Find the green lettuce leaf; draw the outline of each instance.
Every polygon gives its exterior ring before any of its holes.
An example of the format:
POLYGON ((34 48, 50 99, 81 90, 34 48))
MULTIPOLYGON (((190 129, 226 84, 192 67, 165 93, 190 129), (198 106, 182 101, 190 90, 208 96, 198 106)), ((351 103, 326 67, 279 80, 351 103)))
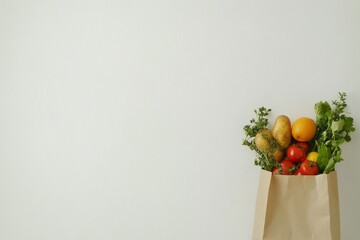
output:
POLYGON ((314 108, 315 108, 316 119, 317 121, 326 120, 331 117, 331 107, 328 102, 324 101, 326 102, 319 101, 321 102, 316 103, 314 108))
POLYGON ((331 125, 331 129, 333 133, 339 131, 341 131, 343 128, 345 124, 345 121, 342 119, 337 120, 339 121, 333 121, 331 125))
POLYGON ((319 169, 320 172, 323 172, 326 168, 329 162, 331 156, 331 152, 329 148, 327 146, 323 145, 322 145, 318 147, 318 157, 316 162, 317 162, 319 169))

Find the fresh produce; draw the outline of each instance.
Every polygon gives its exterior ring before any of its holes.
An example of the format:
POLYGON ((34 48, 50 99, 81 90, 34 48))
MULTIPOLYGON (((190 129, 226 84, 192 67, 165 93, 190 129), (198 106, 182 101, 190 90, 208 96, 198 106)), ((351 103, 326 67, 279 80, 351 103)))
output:
POLYGON ((303 175, 300 173, 300 169, 298 167, 297 170, 292 174, 295 175, 303 175))
POLYGON ((266 154, 270 157, 274 159, 276 161, 281 161, 283 157, 283 153, 281 149, 278 146, 274 139, 270 130, 268 129, 262 129, 255 137, 255 144, 258 150, 266 154))
POLYGON ((348 116, 344 109, 347 107, 346 100, 346 93, 339 93, 339 99, 332 102, 331 106, 327 101, 321 101, 315 104, 317 131, 315 138, 315 143, 314 148, 318 153, 317 163, 318 163, 320 172, 327 174, 334 170, 335 164, 343 160, 342 155, 342 151, 340 147, 343 143, 351 141, 350 134, 355 131, 353 124, 353 118, 348 116))
POLYGON ((316 125, 313 119, 306 117, 300 117, 302 118, 298 118, 293 124, 292 129, 292 135, 295 140, 302 142, 307 142, 311 140, 315 135, 316 131, 316 125))
POLYGON ((282 161, 279 164, 273 168, 272 173, 275 175, 290 175, 296 170, 296 166, 295 165, 292 161, 286 159, 282 161))
MULTIPOLYGON (((243 145, 248 146, 251 150, 256 152, 255 165, 260 166, 263 170, 271 171, 275 165, 276 160, 275 160, 265 152, 259 150, 255 143, 255 138, 258 133, 263 130, 267 128, 269 123, 268 116, 271 110, 261 106, 258 110, 254 110, 256 117, 250 120, 250 124, 244 126, 245 135, 245 139, 243 141, 243 145)), ((271 153, 276 151, 276 147, 274 148, 274 144, 276 146, 276 142, 271 140, 271 138, 268 139, 273 142, 268 149, 271 153)))
POLYGON ((290 120, 286 115, 281 115, 276 118, 274 125, 270 128, 268 119, 271 109, 261 107, 254 111, 256 117, 250 120, 250 124, 244 126, 245 138, 243 141, 243 145, 247 146, 252 150, 256 152, 255 165, 260 166, 263 170, 271 171, 275 174, 286 175, 306 175, 327 174, 334 170, 337 163, 343 160, 342 155, 341 144, 351 141, 351 133, 355 131, 353 120, 344 109, 347 107, 346 100, 346 93, 339 93, 339 99, 330 102, 322 101, 315 104, 315 113, 316 117, 315 122, 312 118, 304 116, 296 119, 292 125, 290 120))
POLYGON ((302 175, 315 175, 319 174, 319 169, 317 163, 306 159, 300 164, 299 169, 299 173, 302 175))
POLYGON ((296 142, 295 144, 296 146, 305 150, 305 152, 308 152, 310 148, 310 145, 306 142, 296 142))
POLYGON ((285 149, 291 144, 292 137, 291 128, 291 123, 289 117, 288 117, 284 115, 279 115, 281 116, 278 116, 274 124, 272 129, 272 133, 273 137, 282 148, 285 149))
POLYGON ((307 155, 306 156, 306 152, 304 148, 299 147, 295 145, 291 145, 287 150, 286 154, 287 158, 293 162, 297 163, 300 162, 304 161, 307 155))
POLYGON ((307 159, 311 161, 312 161, 316 162, 318 157, 318 153, 316 152, 312 152, 308 153, 308 154, 306 158, 307 159))

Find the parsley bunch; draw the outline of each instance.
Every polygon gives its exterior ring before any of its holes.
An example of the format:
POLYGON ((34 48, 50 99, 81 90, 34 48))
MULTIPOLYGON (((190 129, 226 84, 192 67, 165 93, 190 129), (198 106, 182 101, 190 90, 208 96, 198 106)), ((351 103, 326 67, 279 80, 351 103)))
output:
POLYGON ((270 172, 276 163, 274 160, 265 153, 261 151, 256 147, 255 142, 255 136, 256 136, 258 132, 267 128, 269 123, 268 116, 272 109, 268 109, 264 107, 260 107, 260 108, 254 110, 256 116, 257 117, 250 120, 250 124, 249 125, 245 125, 243 129, 245 133, 245 138, 243 141, 243 145, 248 146, 249 148, 257 153, 255 161, 255 165, 261 166, 259 167, 270 172))
POLYGON ((353 118, 348 116, 344 109, 347 107, 346 100, 346 93, 339 93, 338 100, 333 100, 331 106, 327 101, 315 103, 316 122, 317 126, 317 132, 314 139, 314 150, 318 152, 318 156, 317 161, 320 173, 329 173, 335 169, 335 164, 343 160, 342 155, 342 151, 340 145, 351 140, 350 133, 355 131, 353 124, 353 118))

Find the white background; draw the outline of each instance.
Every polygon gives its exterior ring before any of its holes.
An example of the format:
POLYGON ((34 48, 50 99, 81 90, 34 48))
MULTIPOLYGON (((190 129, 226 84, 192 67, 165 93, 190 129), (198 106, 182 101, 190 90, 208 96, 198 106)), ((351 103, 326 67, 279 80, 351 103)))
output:
POLYGON ((338 91, 347 91, 348 104, 358 130, 351 143, 344 145, 344 161, 338 168, 341 208, 342 239, 355 239, 358 234, 360 211, 360 160, 359 155, 360 111, 360 2, 356 0, 304 1, 279 1, 200 0, 170 1, 162 0, 144 1, 0 0, 0 239, 9 240, 99 240, 237 240, 246 240, 251 238, 259 169, 253 165, 254 154, 241 145, 244 136, 242 128, 253 116, 253 109, 262 106, 273 108, 272 120, 279 114, 286 114, 293 120, 301 116, 314 117, 313 106, 316 101, 335 99, 338 91))

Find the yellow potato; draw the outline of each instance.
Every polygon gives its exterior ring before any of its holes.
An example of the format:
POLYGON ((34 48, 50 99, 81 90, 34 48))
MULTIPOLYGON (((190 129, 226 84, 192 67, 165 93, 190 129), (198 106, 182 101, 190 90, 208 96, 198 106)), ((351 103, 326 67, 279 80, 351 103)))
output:
POLYGON ((272 145, 270 143, 266 138, 267 137, 271 139, 272 137, 273 139, 271 131, 268 129, 264 129, 256 134, 255 139, 255 144, 258 149, 263 152, 272 145))
POLYGON ((278 162, 282 161, 284 156, 284 152, 278 148, 277 148, 274 153, 270 154, 271 157, 278 162))
POLYGON ((290 145, 292 136, 291 129, 291 124, 290 120, 287 116, 283 115, 279 115, 281 116, 278 116, 273 126, 272 131, 272 136, 283 149, 287 148, 290 145))
POLYGON ((277 147, 274 149, 270 141, 274 139, 273 138, 271 131, 269 129, 265 129, 261 131, 255 136, 255 144, 258 149, 262 152, 266 153, 268 156, 272 158, 276 161, 281 161, 283 157, 283 151, 277 147))

